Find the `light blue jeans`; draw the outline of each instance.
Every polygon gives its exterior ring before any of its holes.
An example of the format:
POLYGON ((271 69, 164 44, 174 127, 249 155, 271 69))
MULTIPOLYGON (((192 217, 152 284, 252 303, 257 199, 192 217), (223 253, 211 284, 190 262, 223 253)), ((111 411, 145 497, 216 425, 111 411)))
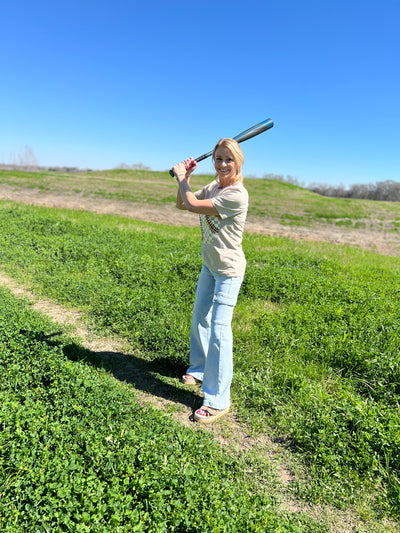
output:
POLYGON ((233 373, 232 333, 231 324, 234 310, 244 275, 237 277, 225 277, 211 271, 203 264, 198 282, 192 320, 190 340, 190 366, 186 373, 203 382, 204 401, 203 405, 218 409, 224 409, 230 407, 230 390, 233 373))

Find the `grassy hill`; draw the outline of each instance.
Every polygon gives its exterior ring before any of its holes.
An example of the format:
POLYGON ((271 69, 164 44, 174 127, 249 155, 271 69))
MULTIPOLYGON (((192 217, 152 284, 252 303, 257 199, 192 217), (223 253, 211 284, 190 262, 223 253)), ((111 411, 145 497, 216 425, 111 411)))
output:
MULTIPOLYGON (((309 226, 315 223, 361 228, 372 228, 378 230, 397 231, 400 226, 400 204, 395 202, 377 202, 365 200, 341 199, 322 197, 304 188, 280 181, 250 178, 244 180, 250 196, 249 216, 273 219, 281 223, 309 226)), ((18 189, 28 188, 38 189, 44 193, 50 192, 60 194, 78 194, 86 197, 103 198, 158 205, 173 205, 176 197, 176 183, 167 172, 136 170, 112 170, 77 173, 39 172, 35 173, 1 170, 0 175, 0 183, 18 189)), ((211 180, 213 176, 194 175, 191 180, 193 189, 199 188, 211 180)))

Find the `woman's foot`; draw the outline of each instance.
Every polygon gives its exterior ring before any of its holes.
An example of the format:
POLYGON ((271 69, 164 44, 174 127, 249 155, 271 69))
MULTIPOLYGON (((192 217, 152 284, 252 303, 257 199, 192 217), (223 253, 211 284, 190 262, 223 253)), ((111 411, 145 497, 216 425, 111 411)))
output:
POLYGON ((194 413, 194 419, 200 423, 205 423, 203 424, 211 423, 215 420, 226 414, 229 410, 229 408, 223 409, 221 410, 212 408, 208 406, 203 406, 194 413))
POLYGON ((201 383, 201 381, 188 374, 187 374, 183 376, 182 377, 181 381, 186 385, 195 385, 199 383, 201 383))

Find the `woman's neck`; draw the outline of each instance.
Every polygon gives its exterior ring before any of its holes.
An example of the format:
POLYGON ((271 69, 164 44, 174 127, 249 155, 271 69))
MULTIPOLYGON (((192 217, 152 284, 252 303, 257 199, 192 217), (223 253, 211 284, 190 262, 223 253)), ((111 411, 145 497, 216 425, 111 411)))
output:
POLYGON ((222 178, 220 178, 216 181, 218 181, 219 188, 225 188, 225 187, 237 184, 239 182, 236 180, 231 180, 225 181, 220 179, 222 178))

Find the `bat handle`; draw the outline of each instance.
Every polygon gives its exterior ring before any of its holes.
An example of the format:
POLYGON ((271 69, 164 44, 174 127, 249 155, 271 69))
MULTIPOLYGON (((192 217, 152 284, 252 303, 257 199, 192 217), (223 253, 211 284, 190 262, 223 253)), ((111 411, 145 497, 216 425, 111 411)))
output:
MULTIPOLYGON (((196 158, 195 159, 195 160, 197 163, 211 156, 213 152, 212 151, 208 152, 208 153, 203 155, 196 158)), ((170 168, 169 173, 172 176, 170 177, 175 177, 175 175, 172 168, 171 170, 170 168)))

